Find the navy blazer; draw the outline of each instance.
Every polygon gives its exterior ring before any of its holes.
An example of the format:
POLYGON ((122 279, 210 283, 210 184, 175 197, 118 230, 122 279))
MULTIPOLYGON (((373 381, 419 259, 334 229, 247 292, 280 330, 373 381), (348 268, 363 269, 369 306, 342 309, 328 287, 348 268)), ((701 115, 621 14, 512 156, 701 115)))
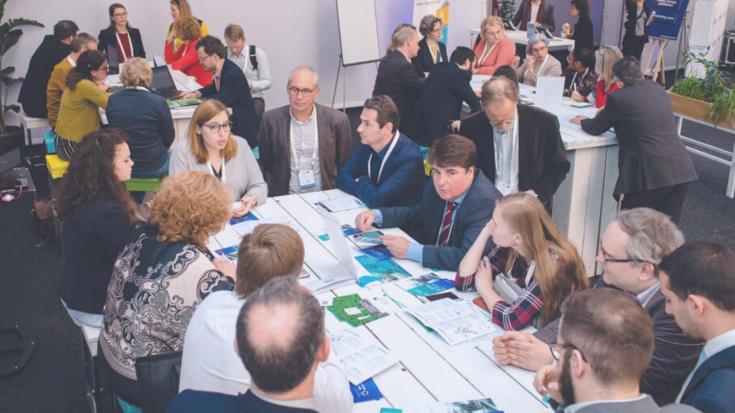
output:
MULTIPOLYGON (((421 77, 425 73, 430 72, 435 63, 425 37, 419 42, 419 50, 416 57, 412 58, 412 62, 421 77)), ((439 55, 441 56, 440 63, 449 61, 446 50, 446 45, 441 42, 437 42, 439 50, 439 55)))
POLYGON ((399 129, 409 137, 414 137, 414 132, 410 129, 415 123, 414 119, 416 102, 424 86, 425 78, 417 72, 415 68, 402 52, 395 50, 387 53, 380 61, 374 85, 373 96, 386 95, 391 97, 399 110, 400 120, 399 129))
POLYGON ((726 349, 708 358, 694 373, 682 396, 681 403, 690 405, 706 413, 730 413, 735 412, 735 346, 726 349))
MULTIPOLYGON (((382 227, 395 227, 399 226, 418 242, 423 244, 423 256, 422 265, 427 268, 435 268, 443 270, 456 271, 461 260, 472 245, 483 228, 491 218, 496 202, 502 195, 492 184, 482 172, 477 170, 476 175, 463 200, 455 211, 454 221, 447 246, 436 246, 437 240, 446 202, 440 198, 435 189, 433 181, 429 180, 425 185, 421 200, 416 205, 409 207, 380 208, 383 218, 382 227)), ((492 242, 488 242, 482 255, 487 254, 492 246, 492 242)))
POLYGON ((380 153, 375 153, 370 146, 361 144, 346 163, 340 170, 336 178, 338 188, 361 199, 370 208, 385 206, 410 206, 418 202, 425 180, 422 155, 417 145, 401 133, 392 152, 386 161, 378 181, 381 161, 387 152, 393 140, 382 149, 380 153), (368 176, 368 163, 372 154, 371 171, 372 176, 368 176))
POLYGON ((454 120, 459 120, 463 102, 467 102, 472 113, 481 109, 479 100, 470 86, 471 73, 462 69, 454 62, 447 62, 435 64, 431 71, 418 101, 417 112, 418 110, 415 140, 422 145, 430 147, 435 140, 446 135, 448 124, 454 120))
POLYGON ((218 92, 214 81, 208 86, 198 90, 204 98, 213 98, 220 101, 232 109, 231 119, 233 123, 232 134, 246 138, 251 148, 257 147, 257 138, 259 127, 259 118, 256 113, 250 89, 243 71, 239 66, 228 59, 224 59, 224 64, 221 71, 220 88, 218 92))
POLYGON ((190 413, 208 412, 233 413, 316 413, 314 410, 308 409, 289 407, 270 403, 256 396, 253 392, 249 390, 245 393, 238 396, 212 392, 189 390, 185 390, 176 396, 169 405, 166 411, 168 413, 190 413))

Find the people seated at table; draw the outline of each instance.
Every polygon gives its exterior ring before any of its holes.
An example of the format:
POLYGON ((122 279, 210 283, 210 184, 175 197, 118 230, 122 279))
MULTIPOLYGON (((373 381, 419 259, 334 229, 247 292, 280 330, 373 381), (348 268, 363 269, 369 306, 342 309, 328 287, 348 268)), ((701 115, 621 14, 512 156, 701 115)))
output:
POLYGON ((497 201, 491 220, 486 224, 461 262, 455 278, 455 288, 460 291, 477 291, 480 295, 481 304, 492 314, 492 322, 506 330, 519 330, 529 326, 544 326, 559 317, 559 305, 570 293, 587 288, 588 282, 583 263, 576 249, 554 224, 549 214, 535 196, 527 193, 515 193, 502 197, 497 201), (487 244, 495 245, 488 255, 483 255, 487 244))
POLYGON ((76 147, 86 135, 100 129, 101 123, 99 109, 106 110, 109 95, 106 91, 110 88, 105 82, 108 72, 108 64, 106 56, 97 50, 87 50, 80 55, 76 65, 67 76, 59 107, 59 112, 55 128, 55 143, 58 156, 64 160, 70 160, 76 147))
POLYGON ((606 105, 607 95, 621 88, 615 78, 612 69, 614 63, 623 58, 622 52, 616 46, 603 46, 596 51, 596 67, 595 72, 599 74, 597 85, 594 94, 594 98, 595 104, 598 109, 602 109, 606 105))
POLYGON ((350 412, 352 409, 342 410, 321 409, 316 400, 318 368, 327 360, 330 350, 330 342, 325 333, 324 311, 317 300, 292 277, 277 277, 249 296, 238 315, 236 325, 236 342, 230 345, 236 348, 244 366, 250 374, 253 386, 243 394, 226 394, 203 391, 186 390, 173 400, 166 412, 173 413, 212 411, 227 413, 252 412, 313 413, 317 411, 341 413, 350 412))
POLYGON ((399 112, 391 98, 384 94, 367 99, 364 105, 357 130, 361 143, 339 172, 336 179, 337 187, 345 192, 358 197, 369 208, 414 205, 419 200, 425 179, 423 161, 419 146, 398 130, 399 112))
POLYGON ((97 50, 97 39, 86 33, 78 33, 71 42, 71 52, 54 67, 49 79, 46 91, 47 99, 46 98, 47 118, 50 126, 54 129, 58 116, 59 108, 67 77, 69 72, 75 67, 80 55, 87 50, 97 50))
MULTIPOLYGON (((654 355, 641 380, 641 391, 651 395, 658 404, 670 403, 674 401, 683 381, 694 366, 702 345, 698 340, 687 337, 676 324, 674 318, 665 312, 666 301, 655 274, 661 259, 683 244, 683 237, 680 230, 662 213, 646 208, 637 208, 620 212, 604 232, 596 262, 602 265, 602 279, 595 284, 594 289, 608 287, 622 290, 635 298, 653 321, 654 345, 654 355)), ((547 343, 553 343, 556 338, 559 321, 547 325, 534 334, 511 332, 495 339, 492 345, 497 359, 503 365, 510 364, 531 370, 535 370, 554 361, 547 343)))
POLYGON ((224 39, 227 46, 227 58, 236 64, 243 70, 250 88, 256 112, 260 119, 265 110, 264 91, 270 89, 272 84, 271 75, 268 60, 265 53, 261 48, 247 42, 243 29, 240 25, 234 24, 230 24, 225 28, 224 39))
POLYGON ((472 140, 477 148, 477 166, 503 194, 521 191, 532 191, 547 209, 551 211, 552 197, 570 169, 570 163, 567 158, 560 132, 559 122, 556 116, 539 108, 521 104, 517 88, 513 82, 503 77, 494 77, 483 84, 481 94, 482 111, 470 116, 461 122, 459 134, 472 140))
POLYGON ((411 60, 417 56, 419 49, 418 33, 413 25, 403 24, 395 28, 392 36, 390 45, 386 54, 380 61, 373 89, 372 96, 387 95, 394 101, 401 116, 400 130, 409 137, 415 138, 415 115, 417 101, 424 87, 425 77, 412 65, 411 60))
POLYGON ((55 66, 71 52, 70 46, 78 30, 78 26, 72 20, 62 20, 54 25, 53 35, 46 35, 41 43, 32 56, 18 96, 18 100, 25 114, 32 117, 47 118, 47 97, 46 92, 49 79, 55 66))
POLYGON ((573 28, 569 23, 563 23, 562 28, 561 35, 569 39, 574 40, 574 49, 594 49, 594 39, 593 24, 589 15, 590 11, 588 0, 571 0, 570 5, 570 15, 578 19, 573 28))
POLYGON ((460 119, 463 102, 467 103, 471 113, 480 110, 480 101, 470 85, 474 53, 471 49, 460 46, 453 51, 449 62, 437 63, 432 69, 417 103, 417 130, 415 141, 424 146, 430 147, 435 140, 447 134, 449 125, 454 121, 460 119))
POLYGON ((427 76, 435 64, 448 61, 446 46, 440 39, 442 38, 442 22, 440 18, 435 15, 431 14, 423 17, 420 22, 418 30, 423 37, 419 42, 419 47, 418 54, 411 59, 412 62, 418 72, 427 76))
POLYGON ((260 164, 268 189, 269 196, 276 196, 313 191, 332 189, 336 188, 336 177, 340 168, 347 162, 353 150, 352 133, 348 117, 343 112, 315 103, 320 92, 318 74, 314 69, 308 66, 297 66, 289 74, 286 90, 290 104, 267 111, 263 116, 258 136, 260 155, 260 164))
POLYGON ((186 139, 179 139, 172 148, 168 173, 172 176, 187 170, 208 172, 225 185, 235 200, 239 200, 241 205, 232 213, 236 216, 246 215, 255 205, 264 203, 268 195, 267 187, 257 162, 247 142, 233 131, 229 113, 226 106, 216 99, 209 99, 198 106, 191 118, 186 139))
POLYGON ((694 413, 699 411, 683 405, 668 405, 661 408, 654 399, 638 386, 647 365, 656 359, 652 355, 655 337, 651 329, 651 320, 630 294, 610 289, 591 289, 572 294, 562 305, 562 321, 554 344, 549 346, 554 362, 540 369, 534 379, 534 387, 543 396, 549 396, 557 403, 563 405, 557 411, 586 413, 603 412, 617 413, 640 412, 658 413, 663 412, 694 413))
POLYGON ((555 30, 554 8, 549 0, 522 0, 522 1, 515 14, 512 21, 514 26, 518 27, 519 30, 526 31, 529 22, 533 22, 537 28, 544 27, 551 31, 555 30))
MULTIPOLYGON (((410 241, 402 236, 384 235, 381 239, 393 257, 404 258, 420 263, 424 267, 452 271, 456 271, 460 262, 479 235, 492 214, 496 200, 502 197, 500 193, 477 167, 477 157, 474 143, 465 137, 457 135, 449 135, 435 141, 429 152, 429 162, 431 166, 431 181, 426 183, 420 200, 417 204, 407 207, 384 207, 363 212, 356 217, 355 226, 362 232, 371 230, 373 224, 382 228, 400 227, 416 241, 410 241)), ((483 254, 488 253, 492 245, 488 244, 483 250, 483 254)))
POLYGON ((654 13, 645 0, 625 0, 626 19, 624 25, 623 47, 622 51, 625 56, 630 56, 634 57, 640 61, 645 44, 649 41, 648 28, 653 21, 654 13))
MULTIPOLYGON (((272 279, 281 276, 287 276, 295 279, 302 271, 305 252, 301 238, 295 230, 284 224, 259 224, 252 233, 244 236, 238 249, 235 289, 231 291, 219 291, 212 294, 199 305, 190 321, 185 335, 179 386, 180 391, 192 390, 224 393, 235 396, 251 389, 251 376, 240 360, 239 356, 233 347, 236 339, 236 325, 240 310, 249 297, 272 279)), ((347 380, 339 368, 327 361, 317 367, 314 389, 314 402, 321 412, 349 412, 352 408, 352 398, 347 380)))
POLYGON ((120 80, 125 88, 110 96, 106 112, 109 126, 123 130, 129 137, 131 156, 135 164, 133 171, 133 178, 154 178, 166 176, 168 172, 169 156, 168 149, 174 140, 175 132, 171 113, 165 98, 151 92, 152 72, 149 62, 139 57, 133 57, 125 63, 120 74, 120 80))
POLYGON ((246 139, 251 148, 257 147, 257 138, 259 123, 248 83, 242 70, 234 63, 226 57, 226 49, 224 45, 218 38, 211 36, 206 36, 196 44, 198 58, 204 70, 213 75, 211 84, 200 89, 191 94, 185 92, 184 96, 218 100, 232 110, 232 133, 246 139))
POLYGON ((196 47, 200 39, 200 30, 199 25, 195 18, 187 16, 183 16, 176 21, 166 41, 164 49, 165 62, 169 65, 171 69, 180 71, 195 78, 196 82, 205 87, 212 83, 212 73, 203 67, 203 62, 200 62, 196 47), (179 38, 183 40, 181 46, 177 49, 174 48, 175 40, 179 38))
POLYGON ((61 233, 63 250, 59 288, 59 295, 64 306, 75 324, 101 328, 103 308, 114 262, 135 231, 136 224, 142 221, 139 211, 125 188, 125 181, 130 180, 133 163, 125 136, 119 130, 105 129, 88 135, 79 146, 72 159, 62 182, 62 187, 56 202, 56 209, 63 228, 61 233))
POLYGON ((708 242, 695 242, 682 246, 661 261, 659 275, 662 293, 667 300, 667 312, 673 315, 678 325, 689 335, 706 341, 696 366, 690 373, 681 389, 677 400, 705 412, 723 413, 735 410, 735 253, 732 248, 708 242))
POLYGON ((115 262, 104 308, 103 327, 99 337, 99 366, 103 376, 109 379, 111 392, 128 404, 139 406, 141 395, 135 369, 136 359, 181 350, 187 325, 198 304, 214 291, 233 288, 234 265, 225 261, 213 260, 207 251, 206 243, 208 238, 221 230, 231 215, 232 198, 225 186, 210 174, 203 172, 188 172, 164 179, 160 189, 151 200, 147 224, 142 232, 125 246, 115 262))
MULTIPOLYGON (((180 34, 175 32, 175 21, 184 16, 190 17, 194 17, 188 0, 170 0, 169 5, 169 12, 173 22, 170 24, 166 33, 166 39, 170 38, 171 32, 176 33, 174 43, 173 47, 174 51, 178 50, 184 42, 180 34)), ((196 20, 199 25, 199 34, 197 37, 202 38, 209 35, 208 27, 203 20, 195 17, 196 20)))
POLYGON ((669 98, 662 86, 653 81, 644 79, 637 59, 627 56, 613 64, 613 74, 624 87, 607 97, 606 105, 592 120, 580 116, 573 118, 571 122, 580 124, 584 131, 593 135, 599 135, 613 127, 620 146, 618 165, 619 175, 614 191, 615 198, 621 200, 621 208, 649 207, 668 214, 676 223, 680 219, 689 184, 698 179, 692 160, 678 134, 669 98))
POLYGON ((519 67, 520 61, 519 57, 515 56, 511 65, 515 69, 520 82, 527 85, 535 87, 539 76, 561 76, 562 72, 561 63, 553 56, 549 52, 549 40, 542 34, 534 34, 528 39, 527 52, 525 60, 519 67))
POLYGON ((138 57, 145 58, 146 56, 140 32, 137 28, 131 27, 128 18, 128 13, 124 5, 118 3, 114 3, 109 6, 110 25, 105 29, 101 30, 98 36, 99 42, 98 46, 100 51, 106 54, 111 67, 118 68, 119 65, 125 63, 133 57, 138 57))
POLYGON ((519 85, 519 80, 518 75, 515 69, 510 65, 504 65, 497 68, 495 73, 493 77, 504 77, 508 79, 514 83, 518 89, 519 85))
POLYGON ((595 91, 599 75, 594 71, 595 65, 595 55, 592 49, 575 49, 569 52, 567 59, 568 66, 563 73, 565 77, 564 92, 564 96, 568 97, 577 102, 588 102, 591 93, 595 91))
POLYGON ((481 23, 480 27, 481 33, 474 47, 475 59, 473 69, 473 74, 488 75, 493 75, 496 69, 501 66, 511 64, 516 52, 516 47, 513 41, 506 36, 502 19, 496 16, 487 16, 481 23))

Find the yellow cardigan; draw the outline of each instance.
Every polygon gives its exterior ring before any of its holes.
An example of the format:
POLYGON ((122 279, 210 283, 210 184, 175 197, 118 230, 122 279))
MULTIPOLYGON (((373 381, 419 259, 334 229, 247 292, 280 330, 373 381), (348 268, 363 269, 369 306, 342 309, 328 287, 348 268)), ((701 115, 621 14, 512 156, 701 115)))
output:
POLYGON ((57 121, 61 99, 65 86, 66 77, 73 68, 68 57, 65 58, 55 66, 49 80, 47 88, 47 118, 49 123, 52 128, 55 127, 57 121))
POLYGON ((99 129, 101 124, 98 108, 106 109, 109 95, 100 89, 96 84, 89 80, 83 79, 76 86, 73 90, 65 87, 61 100, 58 118, 56 122, 55 133, 61 137, 67 140, 79 143, 84 136, 99 129))

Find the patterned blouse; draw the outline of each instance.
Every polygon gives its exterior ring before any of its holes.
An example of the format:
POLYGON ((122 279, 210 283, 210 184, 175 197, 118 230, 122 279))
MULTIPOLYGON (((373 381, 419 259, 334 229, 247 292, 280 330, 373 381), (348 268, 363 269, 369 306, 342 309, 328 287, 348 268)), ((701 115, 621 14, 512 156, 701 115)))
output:
POLYGON ((567 67, 564 72, 565 79, 564 96, 570 97, 573 91, 575 90, 586 98, 591 93, 595 91, 597 85, 598 77, 599 77, 597 73, 590 69, 582 73, 578 73, 569 67, 567 67))
POLYGON ((115 262, 104 308, 103 329, 100 336, 100 346, 110 366, 118 373, 131 379, 136 380, 135 363, 137 358, 182 350, 185 331, 197 305, 212 292, 220 290, 233 290, 234 281, 216 270, 209 255, 192 244, 184 242, 170 242, 162 243, 156 240, 158 232, 157 227, 148 226, 137 239, 125 247, 115 262))

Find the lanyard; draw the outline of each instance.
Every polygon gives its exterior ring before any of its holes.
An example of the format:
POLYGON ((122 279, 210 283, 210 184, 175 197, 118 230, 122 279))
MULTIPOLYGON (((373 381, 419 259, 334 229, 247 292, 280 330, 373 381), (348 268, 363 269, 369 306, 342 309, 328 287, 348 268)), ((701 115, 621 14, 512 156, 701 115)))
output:
MULTIPOLYGON (((575 73, 572 79, 570 87, 571 91, 577 91, 577 86, 575 82, 576 78, 577 78, 578 72, 575 72, 575 73)), ((580 81, 581 82, 587 74, 589 70, 589 68, 587 68, 583 74, 580 81)))
MULTIPOLYGON (((318 149, 319 151, 318 139, 317 109, 314 105, 313 114, 314 142, 314 147, 312 155, 311 167, 312 171, 316 166, 316 164, 318 157, 318 149)), ((301 163, 296 150, 294 139, 294 121, 298 122, 291 114, 292 119, 290 123, 290 143, 292 153, 292 157, 297 173, 301 171, 301 163)), ((301 126, 302 130, 305 127, 301 126)), ((302 148, 303 146, 303 139, 302 141, 302 148)))
POLYGON ((72 68, 75 68, 76 66, 76 62, 69 56, 67 56, 66 59, 68 63, 69 63, 72 68))
MULTIPOLYGON (((226 175, 225 160, 223 155, 222 158, 220 169, 221 173, 220 181, 224 184, 226 184, 226 175)), ((211 162, 206 163, 210 172, 213 176, 217 177, 214 167, 211 162)))
POLYGON ((123 56, 123 62, 127 62, 128 59, 134 55, 134 52, 132 44, 131 39, 130 33, 128 32, 127 38, 130 49, 131 56, 127 56, 125 53, 125 50, 120 39, 120 34, 118 33, 115 34, 118 45, 123 56))
MULTIPOLYGON (((388 159, 396 145, 399 139, 399 132, 397 131, 382 161, 380 166, 376 184, 379 184, 383 169, 388 159)), ((368 177, 372 177, 371 170, 371 163, 373 155, 371 152, 367 165, 368 173, 368 177)))
POLYGON ((544 60, 536 73, 537 75, 541 73, 543 69, 549 58, 549 57, 548 53, 546 57, 544 60))
POLYGON ((488 42, 486 42, 484 50, 482 54, 481 55, 480 59, 477 60, 476 65, 477 66, 479 67, 493 50, 495 47, 499 42, 494 43, 488 50, 487 43, 488 42))
POLYGON ((534 259, 529 265, 525 278, 525 288, 528 289, 535 269, 536 264, 534 259))

